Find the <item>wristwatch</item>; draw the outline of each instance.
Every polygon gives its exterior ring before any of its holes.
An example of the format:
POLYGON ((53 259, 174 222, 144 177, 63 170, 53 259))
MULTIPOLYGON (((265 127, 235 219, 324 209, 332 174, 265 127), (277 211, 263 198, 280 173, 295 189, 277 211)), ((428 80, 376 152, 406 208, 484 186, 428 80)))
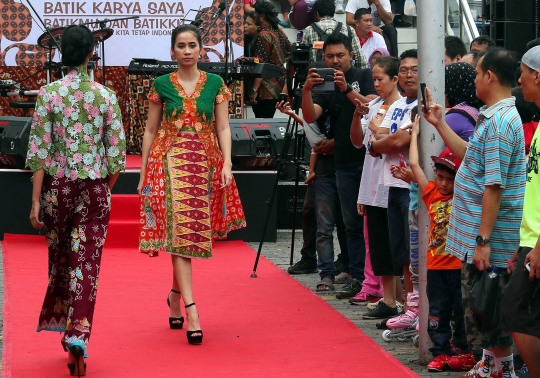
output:
POLYGON ((369 140, 371 141, 368 141, 367 147, 368 151, 373 151, 373 145, 372 147, 373 141, 369 140))
POLYGON ((251 89, 252 93, 258 93, 258 89, 253 88, 251 89))
POLYGON ((482 246, 486 245, 490 243, 490 239, 488 238, 484 238, 483 236, 479 235, 477 235, 476 238, 476 244, 480 246, 482 246))
POLYGON ((341 92, 345 95, 346 95, 352 91, 353 91, 353 87, 349 84, 347 84, 347 89, 344 91, 341 92))

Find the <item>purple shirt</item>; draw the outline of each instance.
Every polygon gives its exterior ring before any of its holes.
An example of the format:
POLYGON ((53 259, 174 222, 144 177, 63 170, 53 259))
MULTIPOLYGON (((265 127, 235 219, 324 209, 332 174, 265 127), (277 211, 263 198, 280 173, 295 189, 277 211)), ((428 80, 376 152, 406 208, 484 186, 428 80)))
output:
POLYGON ((469 141, 469 139, 473 134, 475 129, 475 125, 465 116, 461 114, 456 113, 446 114, 445 118, 446 122, 449 126, 459 137, 465 141, 469 141))

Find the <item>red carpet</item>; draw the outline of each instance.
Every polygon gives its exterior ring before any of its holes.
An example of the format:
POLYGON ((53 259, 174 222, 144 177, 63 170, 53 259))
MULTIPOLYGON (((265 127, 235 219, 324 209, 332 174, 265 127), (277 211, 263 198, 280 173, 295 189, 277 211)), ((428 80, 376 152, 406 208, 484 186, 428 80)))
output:
MULTIPOLYGON (((88 377, 379 377, 412 377, 416 375, 385 351, 329 305, 273 264, 262 258, 258 267, 259 279, 250 278, 255 252, 242 242, 220 242, 215 245, 215 257, 208 261, 194 261, 195 295, 205 339, 201 346, 188 346, 184 330, 168 329, 166 298, 171 282, 170 258, 166 255, 151 259, 132 249, 106 249, 104 253, 95 318, 95 326, 89 348, 88 377)), ((5 284, 4 319, 4 352, 2 358, 2 377, 66 377, 70 375, 65 364, 67 357, 60 345, 60 334, 48 332, 35 333, 35 329, 47 282, 46 265, 46 244, 43 237, 6 234, 3 246, 5 284)))
POLYGON ((142 161, 142 156, 140 155, 126 155, 126 170, 134 169, 136 170, 140 170, 142 161))

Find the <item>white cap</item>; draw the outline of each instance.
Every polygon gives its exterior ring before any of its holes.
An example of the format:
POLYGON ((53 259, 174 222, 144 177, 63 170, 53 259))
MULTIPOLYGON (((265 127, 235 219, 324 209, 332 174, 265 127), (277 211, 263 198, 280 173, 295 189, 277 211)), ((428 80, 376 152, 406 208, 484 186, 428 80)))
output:
POLYGON ((527 66, 532 69, 538 71, 540 71, 540 46, 535 46, 527 51, 523 56, 522 58, 522 62, 527 66))

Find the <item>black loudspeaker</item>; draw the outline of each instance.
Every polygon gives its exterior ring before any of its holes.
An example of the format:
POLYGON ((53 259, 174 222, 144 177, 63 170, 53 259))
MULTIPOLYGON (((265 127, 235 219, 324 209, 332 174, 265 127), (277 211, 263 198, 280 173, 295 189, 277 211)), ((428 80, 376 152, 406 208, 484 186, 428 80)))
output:
POLYGON ((500 14, 500 7, 502 6, 495 7, 495 18, 491 21, 509 21, 530 22, 534 22, 538 21, 538 0, 505 0, 503 1, 498 1, 499 5, 501 2, 503 5, 503 14, 500 14))
MULTIPOLYGON (((258 119, 229 119, 232 137, 232 156, 233 170, 274 170, 283 148, 288 119, 286 118, 271 118, 269 119, 262 118, 258 119)), ((295 136, 293 135, 287 154, 287 160, 292 160, 295 146, 295 136)), ((309 152, 303 144, 304 156, 307 150, 307 156, 309 159, 309 152)))
POLYGON ((489 30, 489 35, 495 42, 497 46, 501 46, 517 53, 519 60, 526 51, 526 43, 539 37, 540 4, 540 0, 483 0, 483 16, 485 20, 490 21, 489 30))
POLYGON ((24 169, 28 146, 32 118, 28 117, 16 117, 2 116, 0 119, 0 166, 11 168, 24 169))

